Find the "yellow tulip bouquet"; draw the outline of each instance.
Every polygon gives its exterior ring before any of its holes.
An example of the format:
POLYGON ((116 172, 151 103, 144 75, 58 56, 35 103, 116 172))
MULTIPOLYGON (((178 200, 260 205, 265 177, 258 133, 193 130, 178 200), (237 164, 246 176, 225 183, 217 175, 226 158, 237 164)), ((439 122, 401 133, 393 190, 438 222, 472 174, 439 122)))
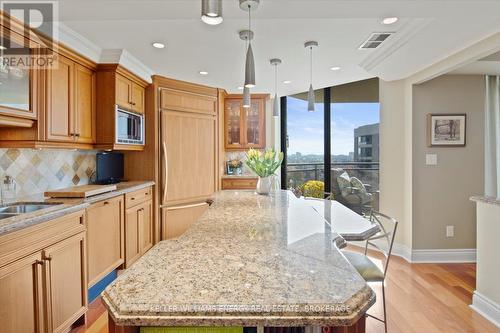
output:
POLYGON ((247 159, 245 163, 252 171, 260 177, 264 178, 269 176, 274 175, 275 171, 279 168, 283 160, 283 152, 276 153, 273 149, 267 149, 264 153, 258 150, 250 149, 246 154, 247 159))

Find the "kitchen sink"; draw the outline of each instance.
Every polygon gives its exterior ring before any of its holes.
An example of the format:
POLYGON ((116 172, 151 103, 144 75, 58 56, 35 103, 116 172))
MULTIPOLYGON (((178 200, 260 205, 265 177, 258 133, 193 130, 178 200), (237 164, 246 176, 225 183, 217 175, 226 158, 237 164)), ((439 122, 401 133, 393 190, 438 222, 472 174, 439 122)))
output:
POLYGON ((1 206, 0 207, 0 219, 4 219, 7 218, 26 213, 29 213, 48 208, 61 203, 47 203, 43 202, 35 203, 21 203, 13 203, 1 206))

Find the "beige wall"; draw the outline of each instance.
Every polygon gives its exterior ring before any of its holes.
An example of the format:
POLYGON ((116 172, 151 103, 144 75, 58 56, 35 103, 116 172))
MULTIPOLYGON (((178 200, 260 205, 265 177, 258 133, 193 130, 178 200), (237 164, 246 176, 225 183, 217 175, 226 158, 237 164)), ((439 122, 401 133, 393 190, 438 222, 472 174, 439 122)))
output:
POLYGON ((405 127, 405 123, 409 117, 406 109, 407 99, 406 83, 404 80, 398 81, 387 82, 380 80, 379 90, 380 102, 380 211, 394 217, 400 222, 396 236, 396 242, 405 246, 411 250, 412 244, 412 231, 411 218, 406 212, 409 199, 411 199, 411 188, 408 188, 408 182, 406 182, 407 172, 411 172, 409 169, 410 165, 406 159, 406 146, 412 143, 407 141, 405 127))
POLYGON ((475 248, 476 238, 475 207, 469 200, 470 196, 483 193, 484 183, 484 98, 485 90, 483 77, 479 75, 444 75, 424 83, 413 86, 413 98, 412 170, 413 182, 412 199, 413 249, 455 249, 475 248), (443 148, 431 148, 427 146, 427 118, 428 113, 467 113, 467 147, 443 148), (425 159, 427 153, 437 154, 438 162, 437 166, 426 166, 425 159), (446 238, 446 225, 455 225, 455 238, 446 238))

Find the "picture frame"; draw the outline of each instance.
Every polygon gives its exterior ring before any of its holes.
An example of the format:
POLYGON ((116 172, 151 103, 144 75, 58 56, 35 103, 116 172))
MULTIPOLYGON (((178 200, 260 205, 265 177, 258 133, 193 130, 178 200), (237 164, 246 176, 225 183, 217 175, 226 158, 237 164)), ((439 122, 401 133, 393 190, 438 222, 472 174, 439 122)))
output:
POLYGON ((466 146, 467 114, 428 114, 427 118, 428 146, 431 147, 462 147, 466 146))

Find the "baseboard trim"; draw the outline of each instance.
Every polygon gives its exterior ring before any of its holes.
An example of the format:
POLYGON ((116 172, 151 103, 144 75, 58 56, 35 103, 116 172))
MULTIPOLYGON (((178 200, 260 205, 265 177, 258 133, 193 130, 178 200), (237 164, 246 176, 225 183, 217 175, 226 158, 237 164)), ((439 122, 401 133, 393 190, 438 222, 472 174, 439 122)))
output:
POLYGON ((478 313, 484 317, 495 325, 500 328, 500 305, 494 302, 488 298, 481 294, 476 291, 474 291, 471 308, 478 313))
POLYGON ((426 249, 422 250, 411 250, 411 262, 414 263, 476 263, 476 249, 426 249))

